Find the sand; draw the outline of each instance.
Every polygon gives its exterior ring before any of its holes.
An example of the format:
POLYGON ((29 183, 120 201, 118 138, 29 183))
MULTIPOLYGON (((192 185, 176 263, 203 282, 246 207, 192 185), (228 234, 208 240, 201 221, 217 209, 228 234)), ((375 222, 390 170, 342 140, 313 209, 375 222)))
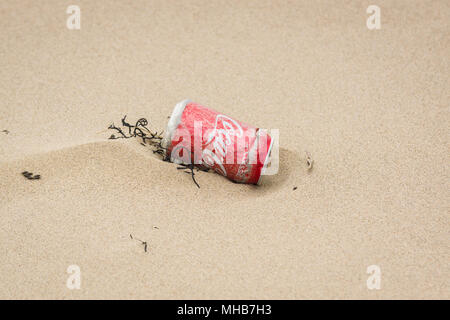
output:
POLYGON ((450 298, 449 181, 450 6, 448 1, 271 1, 43 1, 0 1, 0 132, 0 155, 0 299, 59 299, 144 298, 157 299, 307 299, 320 298, 397 299, 450 298), (174 105, 185 97, 255 126, 280 129, 280 174, 268 178, 261 187, 235 184, 216 174, 199 172, 196 176, 200 189, 172 164, 161 161, 135 140, 108 140, 107 126, 127 114, 131 121, 145 116, 153 129, 163 130, 174 105), (81 7, 81 30, 66 29, 66 7, 74 2, 81 7), (374 3, 381 7, 381 30, 368 30, 366 7, 374 3), (68 265, 81 267, 81 289, 69 290, 66 285, 68 265), (368 290, 366 269, 373 264, 381 269, 381 289, 368 290), (39 180, 26 180, 21 174, 25 169, 43 177, 39 180), (315 160, 313 170, 307 171, 305 151, 315 160), (130 238, 130 234, 148 243, 148 252, 139 241, 130 238))

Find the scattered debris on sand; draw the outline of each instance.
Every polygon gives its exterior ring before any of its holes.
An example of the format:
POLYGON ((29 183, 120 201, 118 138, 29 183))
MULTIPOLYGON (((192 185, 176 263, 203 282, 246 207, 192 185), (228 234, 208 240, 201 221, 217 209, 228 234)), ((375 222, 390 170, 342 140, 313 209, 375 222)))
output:
POLYGON ((23 176, 29 180, 38 180, 42 177, 39 174, 35 175, 33 175, 33 173, 27 171, 23 171, 22 174, 23 176))
POLYGON ((144 250, 147 254, 148 243, 145 241, 141 240, 137 238, 134 238, 130 233, 130 238, 134 240, 136 240, 140 242, 142 242, 140 243, 144 246, 144 250))
POLYGON ((314 162, 314 161, 311 156, 309 152, 308 151, 304 152, 306 153, 306 157, 307 169, 308 171, 312 170, 314 162))

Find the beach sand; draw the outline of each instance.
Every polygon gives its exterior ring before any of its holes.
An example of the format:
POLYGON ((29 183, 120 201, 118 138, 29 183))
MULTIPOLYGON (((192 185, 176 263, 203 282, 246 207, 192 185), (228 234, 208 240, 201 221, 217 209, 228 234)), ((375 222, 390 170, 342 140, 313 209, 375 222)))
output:
POLYGON ((394 299, 450 298, 449 193, 450 9, 449 1, 269 1, 59 1, 16 1, 0 1, 0 299, 59 299, 146 298, 155 299, 296 299, 327 298, 394 299), (234 184, 216 173, 196 173, 200 189, 172 163, 163 162, 135 139, 109 141, 107 127, 127 115, 131 122, 145 116, 154 130, 164 130, 175 103, 187 98, 257 127, 280 129, 280 172, 260 186, 234 184), (81 7, 81 30, 68 30, 66 8, 74 2, 81 7), (370 3, 381 7, 381 30, 370 30, 365 26, 370 3), (69 265, 80 266, 81 289, 70 290, 66 285, 69 265), (377 265, 381 271, 381 289, 368 290, 368 266, 377 265), (26 170, 41 175, 41 180, 28 180, 20 173, 26 170), (307 171, 305 150, 314 158, 314 169, 307 171), (131 235, 148 243, 147 252, 131 235))

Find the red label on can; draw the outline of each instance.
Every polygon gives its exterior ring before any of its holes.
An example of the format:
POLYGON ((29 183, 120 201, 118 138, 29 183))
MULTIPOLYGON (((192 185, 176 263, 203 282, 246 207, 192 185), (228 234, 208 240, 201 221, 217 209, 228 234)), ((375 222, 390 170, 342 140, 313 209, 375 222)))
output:
POLYGON ((264 131, 236 120, 193 102, 189 102, 184 106, 179 122, 174 131, 170 133, 170 142, 166 150, 172 161, 188 164, 192 163, 210 168, 236 182, 257 184, 261 175, 261 171, 266 161, 271 143, 271 137, 264 131))

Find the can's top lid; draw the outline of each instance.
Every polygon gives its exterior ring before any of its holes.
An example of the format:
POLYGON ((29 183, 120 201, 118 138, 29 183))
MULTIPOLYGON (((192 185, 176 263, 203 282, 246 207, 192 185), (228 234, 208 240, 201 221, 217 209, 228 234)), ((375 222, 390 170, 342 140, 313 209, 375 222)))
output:
POLYGON ((171 146, 172 138, 173 134, 181 121, 181 118, 185 108, 187 104, 191 102, 188 98, 176 104, 171 115, 169 120, 161 142, 161 146, 165 149, 165 153, 170 146, 171 146))

